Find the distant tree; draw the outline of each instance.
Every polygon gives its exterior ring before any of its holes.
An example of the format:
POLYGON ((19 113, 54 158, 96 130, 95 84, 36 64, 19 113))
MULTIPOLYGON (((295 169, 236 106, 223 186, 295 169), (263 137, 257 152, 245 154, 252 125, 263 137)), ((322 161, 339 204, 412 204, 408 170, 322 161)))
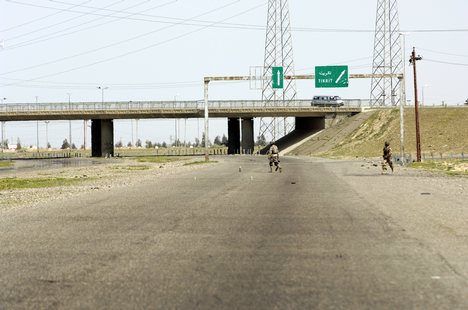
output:
POLYGON ((202 136, 202 140, 201 138, 200 145, 201 147, 205 146, 205 135, 203 132, 202 136))
POLYGON ((80 147, 81 150, 84 150, 85 148, 84 144, 83 143, 80 147))
POLYGON ((76 150, 77 148, 75 144, 73 143, 72 142, 71 149, 76 150))
POLYGON ((62 150, 69 149, 70 147, 70 145, 67 139, 64 139, 61 147, 62 150))
POLYGON ((145 147, 148 148, 153 148, 154 147, 152 142, 150 140, 146 140, 145 143, 145 147))
POLYGON ((136 142, 135 146, 138 147, 142 147, 142 143, 140 139, 139 138, 136 142))
POLYGON ((227 146, 228 144, 228 139, 226 135, 224 134, 223 133, 222 141, 222 145, 227 146))
POLYGON ((51 149, 52 148, 50 142, 47 142, 47 149, 51 149))
MULTIPOLYGON (((202 139, 200 146, 203 147, 205 146, 205 135, 203 132, 202 139)), ((211 142, 208 138, 207 144, 208 142, 208 146, 211 146, 211 142)))
POLYGON ((167 143, 163 141, 161 145, 163 148, 167 148, 167 143))
POLYGON ((22 148, 20 138, 17 138, 17 145, 16 149, 19 150, 23 149, 22 148))
POLYGON ((220 136, 216 136, 214 140, 214 145, 218 145, 218 146, 222 145, 221 137, 220 136))
POLYGON ((122 148, 123 146, 122 140, 120 140, 116 142, 115 147, 118 148, 122 148))
POLYGON ((197 138, 195 138, 195 141, 193 145, 195 146, 193 147, 199 147, 200 145, 200 140, 197 138))
POLYGON ((261 146, 266 146, 267 144, 265 136, 262 134, 257 137, 256 145, 261 146))
POLYGON ((132 142, 129 141, 127 144, 127 147, 132 147, 132 145, 133 147, 132 142))
POLYGON ((8 145, 9 143, 8 139, 5 139, 3 142, 3 148, 8 149, 8 145))

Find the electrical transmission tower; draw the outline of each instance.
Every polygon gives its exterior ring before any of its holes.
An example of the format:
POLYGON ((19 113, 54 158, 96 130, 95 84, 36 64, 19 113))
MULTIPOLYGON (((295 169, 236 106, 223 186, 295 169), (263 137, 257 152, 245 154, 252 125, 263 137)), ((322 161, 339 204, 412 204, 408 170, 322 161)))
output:
MULTIPOLYGON (((373 74, 404 74, 403 60, 401 39, 402 35, 400 32, 399 24, 397 0, 378 0, 376 19, 376 23, 374 45, 373 74)), ((402 90, 404 93, 404 78, 401 80, 395 77, 373 77, 371 89, 371 106, 375 105, 386 106, 390 105, 394 106, 399 104, 401 99, 400 97, 402 90)))
MULTIPOLYGON (((283 67, 284 76, 294 75, 294 67, 292 41, 290 19, 288 0, 269 0, 264 63, 262 93, 262 98, 265 106, 289 106, 296 97, 296 87, 295 80, 289 79, 284 79, 284 84, 282 89, 273 89, 272 82, 272 67, 283 67)), ((260 135, 268 136, 275 140, 285 135, 294 129, 294 121, 287 118, 260 118, 260 135)))

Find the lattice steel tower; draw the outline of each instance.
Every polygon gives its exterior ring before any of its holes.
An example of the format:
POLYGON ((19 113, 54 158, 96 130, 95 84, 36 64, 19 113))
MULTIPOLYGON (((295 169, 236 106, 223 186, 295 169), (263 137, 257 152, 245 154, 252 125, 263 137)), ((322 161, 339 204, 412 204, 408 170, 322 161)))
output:
MULTIPOLYGON (((284 79, 284 89, 273 89, 271 81, 272 73, 272 67, 278 66, 283 68, 284 72, 284 76, 290 75, 294 75, 294 67, 292 41, 290 19, 288 0, 269 0, 267 26, 265 46, 262 92, 262 99, 266 106, 289 106, 296 97, 296 87, 295 80, 289 79, 284 79)), ((288 133, 294 128, 294 121, 289 118, 260 118, 260 134, 275 140, 288 133)))
MULTIPOLYGON (((374 46, 373 69, 373 74, 404 74, 402 47, 400 35, 397 0, 378 0, 376 19, 374 46)), ((404 78, 401 86, 399 78, 382 78, 372 78, 371 95, 371 105, 375 105, 386 106, 390 105, 394 106, 400 104, 400 87, 404 87, 404 78)))

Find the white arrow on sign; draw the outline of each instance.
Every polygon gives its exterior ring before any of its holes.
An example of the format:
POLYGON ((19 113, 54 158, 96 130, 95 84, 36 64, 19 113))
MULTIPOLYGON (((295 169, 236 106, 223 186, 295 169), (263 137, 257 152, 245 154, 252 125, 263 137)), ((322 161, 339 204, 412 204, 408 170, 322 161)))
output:
POLYGON ((347 70, 343 70, 338 78, 335 83, 337 84, 341 79, 345 73, 346 71, 347 70))

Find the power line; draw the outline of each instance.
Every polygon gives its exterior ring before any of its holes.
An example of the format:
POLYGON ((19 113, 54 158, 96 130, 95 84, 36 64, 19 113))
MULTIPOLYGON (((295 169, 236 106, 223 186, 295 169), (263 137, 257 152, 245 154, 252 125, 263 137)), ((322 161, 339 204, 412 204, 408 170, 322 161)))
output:
MULTIPOLYGON (((93 15, 101 17, 107 17, 117 19, 124 19, 136 21, 140 21, 176 25, 180 24, 180 22, 184 22, 184 25, 200 27, 210 25, 210 27, 219 28, 251 29, 258 30, 264 30, 265 26, 255 25, 242 24, 226 23, 219 23, 213 24, 213 21, 191 19, 191 23, 188 23, 186 19, 180 18, 161 16, 147 14, 135 13, 137 14, 132 13, 131 16, 138 15, 142 16, 156 18, 160 20, 149 19, 130 17, 114 16, 97 13, 87 12, 72 10, 66 10, 73 13, 93 15)), ((17 3, 23 5, 35 7, 45 8, 52 9, 59 9, 53 7, 20 2, 18 1, 8 0, 11 2, 17 3)), ((108 11, 118 13, 123 13, 116 10, 102 9, 108 11)), ((91 8, 97 8, 95 7, 85 6, 91 8)))
MULTIPOLYGON (((59 10, 59 11, 42 17, 35 19, 29 21, 24 23, 20 24, 7 28, 0 30, 0 32, 4 32, 18 28, 37 22, 48 18, 62 13, 66 11, 64 8, 63 10, 59 10)), ((84 4, 92 1, 93 0, 89 0, 85 1, 80 4, 73 5, 69 8, 72 8, 80 6, 84 4)))
MULTIPOLYGON (((54 73, 45 75, 31 79, 25 80, 29 82, 37 80, 48 77, 62 74, 88 67, 96 65, 102 63, 110 61, 123 57, 146 50, 163 44, 168 43, 187 36, 205 29, 210 27, 209 25, 202 28, 191 31, 185 33, 163 41, 141 48, 128 52, 112 57, 111 57, 98 61, 84 65, 75 67, 70 69, 54 73)), ((265 5, 265 3, 261 4, 253 7, 240 13, 234 15, 230 17, 224 19, 219 22, 221 22, 237 17, 250 12, 261 7, 265 5)), ((233 4, 233 2, 222 7, 217 9, 218 10, 226 7, 233 4)), ((11 83, 4 86, 11 86, 19 83, 11 83)), ((205 13, 201 15, 209 14, 205 13)))
MULTIPOLYGON (((173 84, 197 83, 201 81, 183 81, 181 82, 175 82, 153 83, 105 83, 106 85, 111 86, 147 86, 173 84)), ((60 85, 75 85, 92 86, 94 89, 96 85, 103 82, 71 82, 51 81, 43 80, 41 81, 35 81, 35 83, 51 84, 60 85)), ((0 77, 0 79, 6 80, 26 82, 29 80, 0 77)))
MULTIPOLYGON (((125 19, 137 21, 141 21, 150 22, 172 24, 177 24, 181 21, 186 21, 186 19, 180 18, 169 17, 137 13, 139 14, 131 14, 133 15, 137 15, 154 18, 161 19, 173 20, 173 22, 150 19, 147 19, 131 17, 116 16, 106 15, 101 13, 87 12, 80 11, 68 9, 64 10, 71 13, 75 13, 93 15, 100 17, 108 17, 116 19, 125 19)), ((11 2, 34 7, 59 10, 59 8, 41 5, 26 3, 18 1, 8 0, 11 2)), ((189 25, 198 26, 202 26, 208 23, 212 23, 212 21, 208 21, 198 20, 193 19, 190 21, 198 23, 196 24, 186 24, 189 25)), ((105 9, 101 8, 101 10, 106 11, 117 13, 126 13, 117 10, 105 9)), ((257 25, 252 25, 252 27, 262 27, 257 25)), ((95 7, 85 6, 88 8, 93 8, 98 9, 95 7)), ((240 26, 244 26, 243 24, 237 24, 240 26)))
MULTIPOLYGON (((62 33, 62 32, 88 24, 101 19, 102 18, 97 18, 92 20, 76 25, 51 33, 26 41, 21 42, 17 44, 13 45, 7 47, 6 50, 10 50, 48 41, 54 39, 69 35, 86 30, 95 28, 115 22, 120 20, 116 19, 95 25, 83 28, 73 31, 62 33), (53 36, 57 33, 58 35, 53 36)), ((148 8, 143 11, 147 11, 166 6, 174 3, 179 0, 172 0, 172 1, 162 4, 149 8, 148 8)), ((147 3, 147 0, 139 3, 128 8, 133 8, 142 4, 147 3)))
MULTIPOLYGON (((170 89, 193 88, 202 86, 202 81, 197 83, 187 84, 162 85, 158 86, 129 86, 113 87, 113 91, 126 90, 145 90, 166 89, 170 89)), ((13 85, 12 87, 26 88, 31 89, 45 89, 68 90, 92 90, 96 89, 96 86, 65 86, 43 85, 39 85, 29 84, 31 85, 25 84, 27 85, 13 85)))
MULTIPOLYGON (((211 25, 208 27, 221 28, 254 30, 264 31, 266 26, 252 24, 230 23, 215 23, 212 21, 191 19, 192 23, 185 23, 186 25, 193 26, 204 26, 211 25)), ((375 29, 360 29, 338 28, 323 28, 301 27, 292 27, 291 31, 302 32, 347 33, 375 33, 375 29)), ((109 17, 119 19, 125 19, 148 22, 174 24, 180 24, 178 23, 184 19, 178 18, 161 16, 157 16, 149 14, 132 14, 132 16, 136 15, 146 17, 173 20, 173 22, 150 19, 138 18, 132 17, 112 16, 96 13, 87 13, 90 15, 94 15, 102 17, 109 17)), ((401 32, 410 33, 435 33, 458 32, 468 32, 468 28, 456 28, 454 29, 415 29, 401 30, 401 32)), ((34 7, 53 9, 59 9, 52 7, 20 2, 21 1, 8 0, 11 2, 34 7)), ((118 13, 122 13, 117 10, 105 9, 101 9, 103 10, 118 13)), ((83 13, 82 11, 78 11, 69 9, 67 11, 74 13, 83 13)), ((92 6, 81 6, 87 8, 97 8, 92 6)), ((60 1, 52 1, 56 2, 60 3, 60 1)))
MULTIPOLYGON (((49 65, 66 60, 72 59, 78 57, 89 54, 108 48, 112 47, 135 40, 156 33, 173 27, 177 25, 182 25, 185 23, 181 22, 181 23, 160 28, 133 37, 93 49, 83 52, 69 56, 68 56, 51 61, 27 67, 6 72, 0 73, 0 76, 32 69, 49 65)), ((194 17, 193 18, 197 18, 221 10, 238 2, 238 0, 234 1, 220 7, 213 9, 201 14, 194 17)), ((192 18, 190 18, 185 20, 189 22, 192 18)))
MULTIPOLYGON (((124 89, 153 89, 174 88, 199 87, 202 82, 200 81, 184 81, 180 82, 175 82, 153 83, 104 83, 115 90, 124 89)), ((26 88, 62 89, 95 89, 97 82, 68 82, 46 81, 34 81, 34 84, 18 84, 13 86, 26 88)), ((0 78, 1 79, 21 82, 28 83, 29 81, 20 79, 0 78)), ((9 84, 0 83, 3 86, 9 84)))
MULTIPOLYGON (((67 23, 76 19, 78 19, 84 16, 91 15, 88 13, 83 13, 79 15, 68 19, 64 21, 62 21, 49 25, 35 29, 26 33, 3 39, 9 41, 15 40, 22 37, 27 36, 34 33, 57 26, 62 24, 67 23)), ((105 8, 110 7, 118 4, 125 1, 126 0, 121 0, 114 2, 103 8, 105 8)), ((96 11, 102 10, 103 9, 97 8, 96 11)))
MULTIPOLYGON (((347 60, 335 62, 327 65, 336 65, 347 64, 364 60, 367 60, 373 58, 370 56, 366 56, 368 57, 364 57, 353 59, 347 60)), ((314 67, 308 67, 304 68, 297 69, 295 70, 299 72, 302 71, 306 71, 316 68, 314 67)))
POLYGON ((423 59, 426 61, 437 63, 453 65, 460 66, 468 66, 468 64, 464 63, 459 63, 451 62, 436 60, 425 58, 423 59))
POLYGON ((429 49, 420 48, 418 47, 419 50, 426 51, 439 54, 452 56, 461 57, 468 57, 468 55, 458 54, 456 54, 444 52, 437 51, 429 49))

